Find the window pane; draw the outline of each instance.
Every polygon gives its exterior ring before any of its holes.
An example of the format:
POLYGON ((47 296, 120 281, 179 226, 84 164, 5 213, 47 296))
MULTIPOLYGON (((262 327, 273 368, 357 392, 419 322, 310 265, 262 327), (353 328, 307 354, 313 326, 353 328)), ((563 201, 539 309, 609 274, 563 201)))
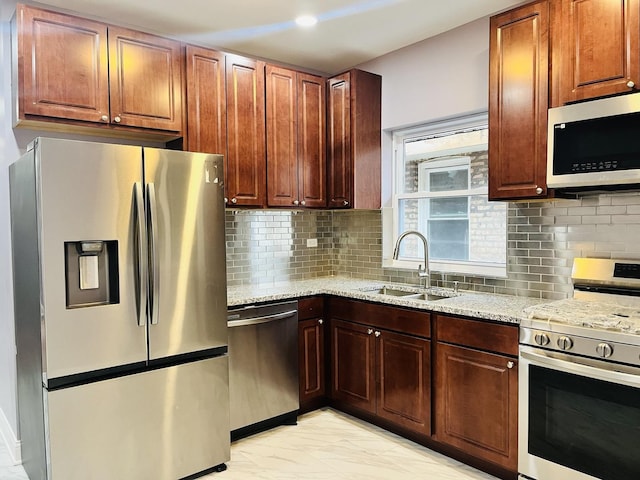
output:
POLYGON ((439 198, 430 200, 431 205, 430 218, 439 217, 467 217, 468 213, 468 204, 469 200, 468 197, 451 197, 447 198, 439 198))
POLYGON ((438 192, 456 190, 464 190, 468 189, 468 169, 456 169, 458 170, 431 172, 429 173, 430 181, 430 192, 438 192))
POLYGON ((466 220, 429 220, 429 241, 430 257, 434 259, 453 260, 469 260, 469 222, 466 220))

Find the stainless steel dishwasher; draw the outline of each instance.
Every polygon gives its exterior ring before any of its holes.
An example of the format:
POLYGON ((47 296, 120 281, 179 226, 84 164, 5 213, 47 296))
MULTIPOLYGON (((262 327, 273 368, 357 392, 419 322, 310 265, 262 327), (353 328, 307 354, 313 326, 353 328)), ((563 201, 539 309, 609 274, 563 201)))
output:
POLYGON ((298 352, 297 327, 297 301, 273 304, 245 306, 228 310, 229 344, 229 381, 231 438, 236 439, 281 424, 295 424, 299 407, 298 352))

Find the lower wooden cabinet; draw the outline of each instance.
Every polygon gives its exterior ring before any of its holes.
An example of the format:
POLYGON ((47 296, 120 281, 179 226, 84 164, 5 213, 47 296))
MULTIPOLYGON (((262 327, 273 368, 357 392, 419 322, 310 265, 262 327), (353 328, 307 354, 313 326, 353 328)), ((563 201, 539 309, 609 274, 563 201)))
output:
POLYGON ((511 471, 517 471, 517 403, 518 375, 515 356, 503 350, 517 348, 517 327, 508 326, 444 316, 436 319, 438 340, 435 346, 435 440, 455 447, 474 457, 490 462, 511 471), (478 349, 482 347, 497 350, 489 352, 478 349), (467 345, 457 345, 449 342, 471 344, 467 345), (513 338, 511 342, 506 342, 508 336, 513 338))
POLYGON ((298 316, 299 320, 298 329, 299 380, 299 391, 300 411, 306 411, 311 410, 325 403, 326 388, 325 347, 324 297, 309 297, 298 300, 298 316))
MULTIPOLYGON (((386 320, 392 325, 395 318, 408 312, 409 316, 421 317, 423 322, 430 323, 429 314, 360 303, 361 311, 355 314, 355 319, 361 316, 372 321, 369 325, 339 319, 332 313, 330 321, 331 337, 331 399, 345 405, 356 408, 423 435, 430 435, 431 386, 430 381, 430 341, 426 338, 391 331, 380 327, 386 320)), ((358 302, 347 302, 341 313, 352 311, 358 302)))

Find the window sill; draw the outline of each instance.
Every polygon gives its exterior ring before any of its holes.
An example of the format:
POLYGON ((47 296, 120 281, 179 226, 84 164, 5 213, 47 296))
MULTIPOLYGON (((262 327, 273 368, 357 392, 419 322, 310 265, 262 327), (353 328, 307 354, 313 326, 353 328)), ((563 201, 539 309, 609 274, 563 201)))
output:
MULTIPOLYGON (((451 261, 429 260, 429 271, 447 274, 456 274, 497 278, 507 278, 507 270, 506 265, 501 265, 485 263, 476 263, 451 261)), ((417 270, 422 263, 418 261, 398 260, 394 260, 386 257, 383 261, 383 268, 392 268, 402 270, 417 270)))

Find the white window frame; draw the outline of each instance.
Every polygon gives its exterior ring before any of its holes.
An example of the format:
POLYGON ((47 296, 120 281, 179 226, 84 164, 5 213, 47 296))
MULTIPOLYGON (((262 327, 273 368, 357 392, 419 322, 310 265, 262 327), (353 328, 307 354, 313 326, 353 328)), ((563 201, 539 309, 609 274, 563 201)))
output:
MULTIPOLYGON (((393 132, 393 182, 392 207, 383 209, 383 235, 387 240, 383 242, 383 267, 410 270, 415 270, 421 264, 421 260, 393 259, 393 248, 398 237, 402 232, 398 232, 399 218, 399 212, 398 205, 399 199, 425 198, 424 192, 414 193, 398 193, 403 191, 404 176, 399 174, 399 168, 403 163, 404 139, 418 137, 431 138, 448 135, 452 133, 488 127, 488 118, 486 112, 481 113, 435 123, 418 127, 400 130, 393 132)), ((507 278, 507 260, 505 255, 504 264, 496 263, 429 259, 429 267, 431 271, 456 274, 485 276, 501 278, 507 278)), ((438 165, 455 167, 455 163, 460 161, 460 157, 474 150, 475 145, 467 147, 438 151, 439 156, 450 156, 454 158, 438 160, 438 165)), ((468 196, 488 193, 488 187, 472 188, 469 184, 469 189, 457 191, 433 192, 429 194, 429 198, 446 197, 459 195, 468 196)), ((505 248, 507 240, 505 231, 505 248)))

